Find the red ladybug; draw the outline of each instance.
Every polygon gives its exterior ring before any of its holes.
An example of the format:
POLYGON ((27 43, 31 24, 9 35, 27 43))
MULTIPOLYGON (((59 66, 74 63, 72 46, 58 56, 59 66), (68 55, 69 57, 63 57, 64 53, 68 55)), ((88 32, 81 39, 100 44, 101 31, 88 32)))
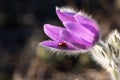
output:
POLYGON ((58 43, 58 46, 62 48, 67 48, 68 47, 66 43, 62 42, 58 43))

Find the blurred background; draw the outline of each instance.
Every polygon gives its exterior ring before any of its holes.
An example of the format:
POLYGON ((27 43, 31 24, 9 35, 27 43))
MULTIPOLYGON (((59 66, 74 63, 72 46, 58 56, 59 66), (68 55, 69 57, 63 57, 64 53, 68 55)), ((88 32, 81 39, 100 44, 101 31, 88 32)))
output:
POLYGON ((43 29, 43 25, 46 23, 63 26, 59 19, 58 18, 55 12, 55 7, 58 6, 60 7, 65 6, 69 6, 74 8, 77 10, 81 10, 93 16, 94 19, 99 23, 101 30, 101 35, 104 40, 108 34, 109 33, 113 30, 117 28, 119 31, 120 29, 120 0, 0 0, 0 80, 110 80, 110 77, 106 71, 93 61, 92 60, 90 55, 84 54, 77 56, 70 56, 70 57, 62 55, 57 56, 50 53, 41 47, 37 45, 43 40, 50 39, 44 34, 43 29))

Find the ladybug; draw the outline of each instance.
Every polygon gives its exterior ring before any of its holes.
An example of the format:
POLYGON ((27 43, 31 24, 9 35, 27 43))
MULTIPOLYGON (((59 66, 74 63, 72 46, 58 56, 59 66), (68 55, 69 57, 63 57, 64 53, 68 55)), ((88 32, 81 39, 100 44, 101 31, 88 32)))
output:
POLYGON ((58 43, 58 46, 62 48, 67 48, 68 47, 66 43, 62 42, 58 43))

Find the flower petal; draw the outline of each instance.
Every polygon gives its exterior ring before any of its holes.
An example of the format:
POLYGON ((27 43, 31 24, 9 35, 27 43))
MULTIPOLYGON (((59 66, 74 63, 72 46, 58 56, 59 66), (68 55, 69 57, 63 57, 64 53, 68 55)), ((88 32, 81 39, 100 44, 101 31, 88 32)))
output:
POLYGON ((65 12, 64 10, 64 12, 58 9, 57 8, 56 12, 59 18, 62 22, 67 21, 75 21, 74 17, 75 13, 69 12, 65 12))
POLYGON ((59 49, 68 50, 75 50, 75 48, 74 47, 70 47, 72 46, 66 43, 66 46, 68 47, 60 47, 58 44, 62 42, 56 41, 46 40, 48 41, 44 41, 40 43, 41 45, 46 47, 59 49))
POLYGON ((94 36, 95 38, 96 34, 90 31, 89 28, 84 27, 84 26, 77 23, 69 22, 64 22, 65 27, 66 27, 70 30, 75 34, 77 34, 75 35, 83 39, 88 42, 92 43, 94 40, 94 36))
POLYGON ((88 48, 92 46, 93 45, 83 39, 75 35, 74 33, 67 30, 63 30, 60 32, 60 36, 62 40, 70 43, 76 47, 76 49, 84 49, 88 48))
POLYGON ((78 13, 79 14, 75 14, 75 16, 74 16, 76 21, 83 25, 83 26, 86 25, 88 26, 85 26, 85 27, 90 29, 92 32, 99 31, 99 28, 96 21, 95 21, 89 17, 81 15, 78 13), (89 26, 90 26, 90 27, 89 28, 89 26))
POLYGON ((54 40, 59 41, 61 40, 59 36, 60 30, 64 29, 63 28, 55 26, 49 24, 45 24, 44 27, 44 31, 46 35, 50 37, 50 38, 54 40))

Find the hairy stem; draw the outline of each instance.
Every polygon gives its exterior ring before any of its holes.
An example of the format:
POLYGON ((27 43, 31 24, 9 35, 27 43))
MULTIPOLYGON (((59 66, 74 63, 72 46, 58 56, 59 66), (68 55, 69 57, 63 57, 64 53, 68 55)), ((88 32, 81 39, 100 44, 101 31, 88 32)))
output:
POLYGON ((110 73, 112 77, 112 80, 120 80, 119 78, 119 74, 118 73, 114 68, 110 73))

